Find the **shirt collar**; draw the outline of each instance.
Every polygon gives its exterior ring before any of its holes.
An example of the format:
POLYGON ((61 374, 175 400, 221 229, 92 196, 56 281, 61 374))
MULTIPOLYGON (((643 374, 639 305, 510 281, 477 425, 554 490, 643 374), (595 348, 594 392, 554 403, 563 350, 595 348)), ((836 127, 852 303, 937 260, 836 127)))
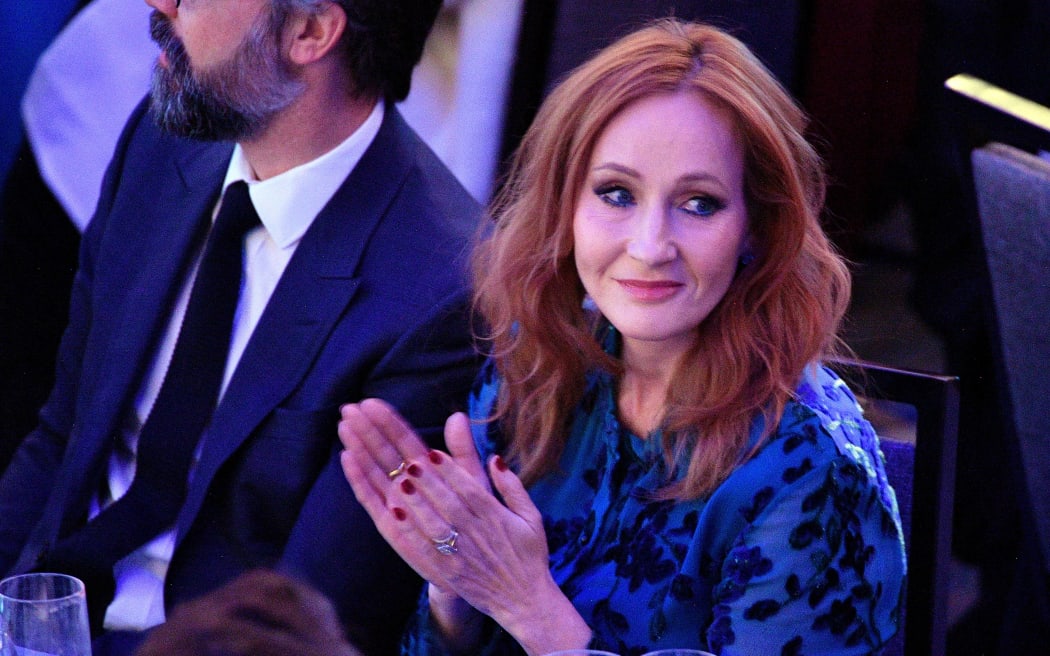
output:
POLYGON ((248 183, 251 199, 263 225, 279 248, 287 248, 297 243, 317 216, 350 174, 378 133, 385 113, 384 103, 380 100, 360 127, 333 149, 317 158, 264 181, 256 180, 239 144, 235 146, 223 185, 223 190, 236 181, 243 180, 248 183))

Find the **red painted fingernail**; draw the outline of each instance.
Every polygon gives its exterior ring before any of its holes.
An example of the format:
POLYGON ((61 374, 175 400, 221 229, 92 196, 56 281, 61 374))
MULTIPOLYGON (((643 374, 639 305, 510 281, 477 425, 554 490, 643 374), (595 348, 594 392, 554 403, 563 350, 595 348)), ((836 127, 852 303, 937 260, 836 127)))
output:
POLYGON ((400 484, 401 488, 404 493, 409 495, 414 494, 415 490, 415 486, 411 481, 407 479, 403 479, 400 484))
POLYGON ((443 456, 441 452, 436 450, 430 450, 428 454, 429 460, 434 464, 441 464, 443 460, 443 456))
POLYGON ((402 508, 396 507, 392 511, 395 518, 399 521, 403 521, 407 519, 407 513, 402 508))
POLYGON ((418 478, 422 475, 423 471, 421 467, 414 463, 409 465, 406 471, 410 476, 418 478))
POLYGON ((504 460, 500 455, 496 455, 494 463, 497 469, 504 472, 508 470, 509 468, 507 464, 504 460))

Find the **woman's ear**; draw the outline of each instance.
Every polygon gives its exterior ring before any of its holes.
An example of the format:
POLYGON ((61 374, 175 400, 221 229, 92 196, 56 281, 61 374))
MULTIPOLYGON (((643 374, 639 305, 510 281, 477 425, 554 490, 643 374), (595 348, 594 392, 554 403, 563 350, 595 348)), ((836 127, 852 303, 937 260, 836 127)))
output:
POLYGON ((346 29, 347 19, 344 9, 337 2, 329 2, 321 9, 315 12, 301 12, 289 19, 286 33, 289 39, 289 57, 291 62, 297 65, 305 65, 321 59, 335 48, 346 29))

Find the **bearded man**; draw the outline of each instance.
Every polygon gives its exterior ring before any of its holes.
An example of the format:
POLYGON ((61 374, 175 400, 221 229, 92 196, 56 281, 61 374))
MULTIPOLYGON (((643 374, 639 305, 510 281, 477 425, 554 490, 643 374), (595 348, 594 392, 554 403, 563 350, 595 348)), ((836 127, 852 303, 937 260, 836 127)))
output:
POLYGON ((465 396, 476 367, 469 326, 465 262, 479 213, 476 203, 398 115, 393 103, 404 98, 441 0, 149 0, 151 36, 161 47, 149 95, 130 117, 103 182, 101 198, 83 240, 53 391, 0 483, 0 572, 57 571, 76 575, 86 582, 96 653, 126 654, 178 604, 202 596, 252 568, 275 568, 317 589, 332 600, 351 641, 365 654, 390 653, 418 594, 419 579, 387 548, 341 474, 336 427, 339 405, 368 397, 383 397, 438 444, 444 419, 465 396))

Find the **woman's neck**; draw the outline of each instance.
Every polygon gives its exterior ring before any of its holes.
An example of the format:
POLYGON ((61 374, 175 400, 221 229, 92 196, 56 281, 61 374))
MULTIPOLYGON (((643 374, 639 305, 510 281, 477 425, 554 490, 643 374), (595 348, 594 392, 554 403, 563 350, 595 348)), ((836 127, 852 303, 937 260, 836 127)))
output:
POLYGON ((653 344, 630 344, 625 341, 623 348, 624 374, 620 381, 617 396, 617 408, 621 422, 637 435, 644 438, 659 428, 665 416, 671 383, 678 364, 685 353, 681 349, 670 352, 653 344))

